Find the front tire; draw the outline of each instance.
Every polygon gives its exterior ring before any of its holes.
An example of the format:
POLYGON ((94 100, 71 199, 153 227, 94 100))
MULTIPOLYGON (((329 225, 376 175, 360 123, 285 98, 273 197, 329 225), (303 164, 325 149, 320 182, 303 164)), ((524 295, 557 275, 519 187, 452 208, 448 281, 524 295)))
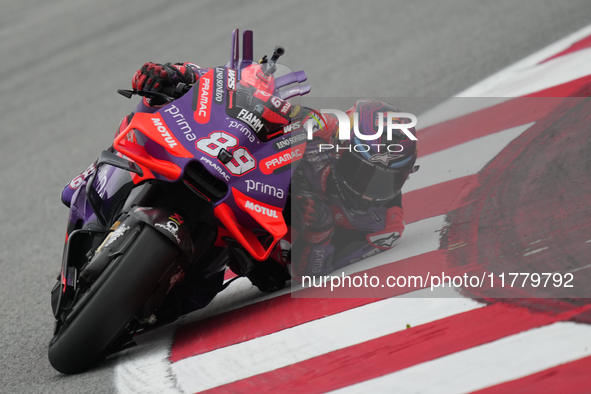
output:
POLYGON ((179 248, 171 241, 152 227, 145 224, 139 235, 123 255, 114 259, 102 275, 107 275, 107 278, 99 278, 94 286, 101 286, 97 289, 91 287, 86 296, 90 298, 72 321, 63 325, 50 342, 48 353, 50 363, 56 370, 65 374, 73 374, 85 371, 100 358, 112 342, 120 335, 158 286, 160 280, 173 264, 180 252, 179 248))

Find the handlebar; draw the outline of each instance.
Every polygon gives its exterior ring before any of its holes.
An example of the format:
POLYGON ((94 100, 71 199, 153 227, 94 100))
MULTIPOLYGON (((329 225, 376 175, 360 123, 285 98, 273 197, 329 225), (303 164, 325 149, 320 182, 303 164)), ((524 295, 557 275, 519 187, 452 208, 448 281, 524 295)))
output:
POLYGON ((175 88, 166 86, 162 87, 159 92, 151 92, 132 90, 127 90, 121 89, 117 90, 118 93, 125 97, 129 99, 134 95, 150 98, 159 98, 169 103, 180 97, 190 90, 191 86, 183 83, 179 83, 175 88))

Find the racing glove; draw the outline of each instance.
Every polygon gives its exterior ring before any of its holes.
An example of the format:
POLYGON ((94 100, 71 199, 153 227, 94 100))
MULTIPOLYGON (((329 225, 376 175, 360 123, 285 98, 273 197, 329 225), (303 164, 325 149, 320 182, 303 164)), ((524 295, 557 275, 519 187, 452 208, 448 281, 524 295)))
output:
POLYGON ((294 204, 301 224, 303 229, 316 229, 314 230, 327 229, 333 225, 332 213, 327 204, 323 202, 321 198, 317 194, 310 192, 302 192, 295 196, 294 204))
MULTIPOLYGON (((197 77, 192 68, 185 66, 180 63, 174 64, 169 63, 163 64, 148 62, 135 72, 132 81, 132 89, 137 91, 152 92, 161 92, 173 96, 171 89, 176 87, 180 82, 190 85, 196 83, 197 77)), ((158 105, 162 104, 162 99, 152 99, 150 105, 158 105)))

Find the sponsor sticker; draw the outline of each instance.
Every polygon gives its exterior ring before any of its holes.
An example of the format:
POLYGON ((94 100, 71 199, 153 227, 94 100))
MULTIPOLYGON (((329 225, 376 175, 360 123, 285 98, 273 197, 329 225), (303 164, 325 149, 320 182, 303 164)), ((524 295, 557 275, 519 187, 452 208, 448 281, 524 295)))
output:
POLYGON ((152 121, 154 125, 163 138, 170 148, 173 148, 179 144, 176 141, 172 136, 169 130, 161 118, 157 117, 155 118, 151 118, 152 121))
POLYGON ((242 210, 247 213, 264 227, 268 230, 268 226, 280 226, 284 228, 285 224, 282 213, 282 208, 264 203, 242 193, 232 187, 232 193, 237 206, 242 210))
POLYGON ((267 102, 272 95, 269 93, 261 90, 257 90, 253 93, 253 97, 257 98, 265 102, 267 102))
POLYGON ((194 114, 195 121, 201 124, 205 124, 209 122, 211 110, 212 101, 213 83, 213 76, 214 70, 212 69, 200 78, 199 79, 198 94, 196 106, 194 114))
POLYGON ((69 187, 75 190, 76 189, 83 183, 83 181, 93 174, 96 170, 95 164, 91 164, 84 172, 75 178, 70 182, 69 187))
POLYGON ((235 91, 236 89, 236 70, 229 68, 227 70, 227 89, 231 91, 235 91))
POLYGON ((278 218, 277 211, 276 209, 272 209, 261 205, 255 202, 248 200, 246 200, 244 207, 245 208, 252 211, 262 214, 272 218, 278 218))
POLYGON ((272 196, 281 199, 284 195, 284 191, 280 188, 276 188, 275 186, 266 184, 261 182, 256 182, 253 180, 246 180, 247 193, 253 191, 272 196))
POLYGON ((230 123, 228 127, 231 128, 237 129, 246 136, 251 143, 256 141, 255 140, 255 136, 249 128, 240 123, 236 121, 230 121, 230 123))
POLYGON ((173 118, 176 123, 178 128, 182 131, 188 141, 193 141, 196 139, 196 135, 192 131, 192 129, 186 120, 184 116, 180 111, 180 109, 173 104, 170 104, 170 107, 163 112, 170 114, 173 118))
POLYGON ((263 174, 268 175, 272 173, 281 169, 283 170, 288 169, 291 163, 301 159, 305 151, 306 143, 295 146, 291 150, 287 151, 280 152, 265 159, 261 160, 259 168, 263 174))
MULTIPOLYGON (((153 114, 144 114, 148 119, 148 125, 152 127, 145 131, 148 132, 148 138, 162 146, 171 154, 178 157, 193 157, 193 155, 178 141, 168 125, 164 120, 161 113, 155 113, 153 114)), ((186 136, 187 140, 191 138, 187 133, 186 136)), ((190 127, 183 131, 191 131, 190 127)))
POLYGON ((131 228, 125 224, 121 224, 121 225, 117 227, 117 229, 112 232, 109 237, 107 241, 103 247, 107 247, 117 240, 119 238, 127 231, 131 228))
POLYGON ((245 109, 241 109, 239 113, 237 115, 237 119, 249 125, 254 131, 258 133, 263 127, 263 124, 261 120, 256 115, 249 111, 245 109))
POLYGON ((181 241, 177 234, 180 225, 184 223, 182 216, 177 213, 173 213, 168 219, 170 220, 165 224, 157 223, 154 225, 157 227, 164 228, 173 235, 179 245, 181 241))
POLYGON ((201 157, 200 160, 204 162, 214 169, 219 175, 223 177, 226 181, 230 181, 230 176, 219 166, 206 157, 201 157))
POLYGON ((297 134, 291 135, 275 142, 274 141, 274 146, 275 150, 280 151, 282 150, 301 143, 307 141, 306 134, 302 132, 297 134))
POLYGON ((386 249, 393 248, 394 244, 400 237, 400 232, 392 232, 388 233, 379 234, 374 236, 368 236, 369 241, 374 245, 380 248, 386 249))
POLYGON ((184 223, 184 221, 182 217, 177 213, 175 213, 168 218, 178 224, 179 226, 184 223))
POLYGON ((389 152, 385 152, 385 153, 376 154, 370 157, 368 161, 373 162, 381 163, 385 165, 389 165, 390 161, 394 160, 405 157, 404 156, 404 154, 401 155, 389 152))
POLYGON ((301 122, 299 121, 295 122, 294 122, 283 127, 283 131, 285 134, 293 132, 297 130, 301 129, 301 122))
POLYGON ((291 104, 289 102, 285 102, 285 103, 281 109, 280 113, 281 112, 283 114, 287 114, 291 107, 291 104))
POLYGON ((173 235, 173 236, 179 245, 181 241, 177 234, 179 228, 177 224, 173 221, 169 221, 165 224, 157 223, 153 226, 163 228, 173 235))
POLYGON ((224 93, 224 68, 220 67, 217 67, 213 70, 215 70, 215 86, 214 103, 220 105, 223 103, 224 93))

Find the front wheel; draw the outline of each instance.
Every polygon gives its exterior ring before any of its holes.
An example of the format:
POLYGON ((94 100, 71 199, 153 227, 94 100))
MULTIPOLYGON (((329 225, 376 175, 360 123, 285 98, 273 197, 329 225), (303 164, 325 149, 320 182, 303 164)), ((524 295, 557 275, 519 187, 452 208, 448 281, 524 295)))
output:
POLYGON ((79 373, 87 369, 100 358, 112 342, 118 337, 157 288, 160 280, 173 264, 180 252, 179 248, 162 234, 145 224, 139 235, 123 255, 116 257, 101 276, 106 275, 95 282, 95 288, 91 287, 84 296, 90 298, 72 320, 62 325, 49 344, 48 356, 51 364, 57 371, 67 374, 79 373))

